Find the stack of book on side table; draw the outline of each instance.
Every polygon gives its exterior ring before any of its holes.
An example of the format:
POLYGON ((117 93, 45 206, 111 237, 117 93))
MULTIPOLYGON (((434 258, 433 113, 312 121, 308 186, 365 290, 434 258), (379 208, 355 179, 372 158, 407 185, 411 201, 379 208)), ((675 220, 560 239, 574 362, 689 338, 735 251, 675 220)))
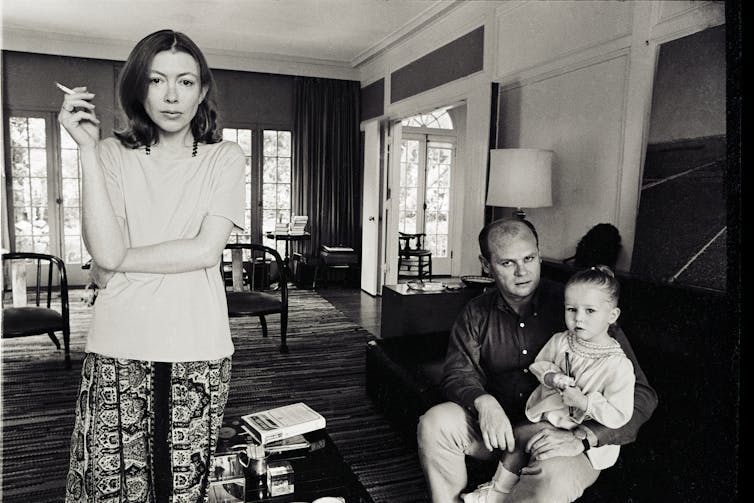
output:
POLYGON ((289 235, 304 235, 306 226, 308 222, 308 216, 298 215, 300 216, 293 216, 290 224, 289 235))
POLYGON ((268 448, 272 447, 272 442, 281 441, 326 427, 326 421, 324 417, 302 402, 244 415, 241 418, 249 432, 259 444, 268 448))
POLYGON ((289 223, 287 222, 277 222, 275 225, 274 235, 284 235, 288 233, 289 227, 289 223))
POLYGON ((298 452, 307 453, 325 447, 325 436, 315 434, 326 427, 325 418, 302 402, 252 413, 241 416, 240 421, 234 421, 220 430, 217 449, 213 462, 213 469, 211 474, 210 503, 234 503, 244 499, 232 499, 245 493, 243 466, 251 471, 252 479, 256 478, 259 487, 265 486, 270 497, 293 493, 293 471, 290 461, 266 461, 270 455, 286 453, 286 460, 292 454, 296 457, 298 452), (303 435, 311 434, 309 440, 303 435), (262 465, 265 469, 260 472, 262 465))

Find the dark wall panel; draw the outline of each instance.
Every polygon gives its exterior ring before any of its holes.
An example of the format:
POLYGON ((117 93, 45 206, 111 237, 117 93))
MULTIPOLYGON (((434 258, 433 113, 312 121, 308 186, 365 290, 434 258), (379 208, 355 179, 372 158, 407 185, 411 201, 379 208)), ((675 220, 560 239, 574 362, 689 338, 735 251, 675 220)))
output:
POLYGON ((87 86, 88 90, 96 94, 93 102, 96 106, 96 112, 102 123, 101 127, 103 136, 109 136, 112 130, 115 104, 115 80, 112 61, 47 55, 10 51, 3 51, 2 85, 3 99, 3 106, 8 109, 53 112, 59 110, 64 94, 55 87, 54 82, 57 81, 69 87, 87 86))
POLYGON ((391 81, 390 102, 393 103, 462 77, 467 76, 483 69, 484 55, 484 27, 482 26, 469 33, 449 43, 397 70, 391 74, 391 81))
POLYGON ((362 121, 377 117, 384 113, 384 103, 385 83, 383 78, 362 88, 361 89, 361 111, 360 118, 362 121))
MULTIPOLYGON (((9 51, 3 51, 2 80, 3 105, 6 109, 44 111, 57 111, 62 103, 62 94, 54 85, 54 80, 70 87, 85 85, 97 95, 94 100, 102 126, 103 138, 111 135, 118 111, 115 90, 118 71, 122 68, 124 62, 86 58, 81 58, 9 51)), ((289 129, 293 124, 293 76, 222 70, 213 70, 218 88, 217 101, 221 124, 237 126, 256 125, 289 129)))
POLYGON ((217 98, 221 122, 225 124, 238 126, 257 124, 270 127, 274 126, 289 130, 293 125, 293 76, 223 70, 213 70, 218 89, 217 98))

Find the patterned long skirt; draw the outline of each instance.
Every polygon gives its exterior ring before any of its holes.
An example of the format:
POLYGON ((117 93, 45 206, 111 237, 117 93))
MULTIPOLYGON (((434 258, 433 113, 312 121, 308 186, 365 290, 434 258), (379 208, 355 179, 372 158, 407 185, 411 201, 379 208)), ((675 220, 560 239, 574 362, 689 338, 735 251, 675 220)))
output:
POLYGON ((201 503, 206 501, 210 460, 214 453, 228 395, 231 369, 231 358, 209 361, 163 363, 111 358, 88 352, 83 362, 66 488, 66 503, 162 503, 201 503))

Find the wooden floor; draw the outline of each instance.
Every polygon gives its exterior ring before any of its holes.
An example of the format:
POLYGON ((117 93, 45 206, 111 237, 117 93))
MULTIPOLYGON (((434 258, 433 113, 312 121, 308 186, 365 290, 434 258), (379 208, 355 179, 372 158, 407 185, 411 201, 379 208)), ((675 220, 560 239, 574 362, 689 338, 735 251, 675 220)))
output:
POLYGON ((381 296, 371 296, 359 288, 346 286, 328 286, 317 288, 317 292, 332 304, 352 321, 365 329, 376 337, 380 337, 381 296))

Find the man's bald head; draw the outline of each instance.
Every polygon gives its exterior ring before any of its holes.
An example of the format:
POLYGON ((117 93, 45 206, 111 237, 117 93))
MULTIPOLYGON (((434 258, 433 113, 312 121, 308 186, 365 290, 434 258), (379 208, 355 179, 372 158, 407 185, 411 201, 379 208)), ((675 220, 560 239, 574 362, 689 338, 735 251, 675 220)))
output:
POLYGON ((482 229, 479 235, 479 243, 481 255, 489 261, 491 256, 490 251, 490 243, 502 238, 519 236, 523 233, 533 236, 537 246, 539 245, 538 236, 535 228, 532 223, 525 219, 513 218, 503 218, 491 222, 482 229))

